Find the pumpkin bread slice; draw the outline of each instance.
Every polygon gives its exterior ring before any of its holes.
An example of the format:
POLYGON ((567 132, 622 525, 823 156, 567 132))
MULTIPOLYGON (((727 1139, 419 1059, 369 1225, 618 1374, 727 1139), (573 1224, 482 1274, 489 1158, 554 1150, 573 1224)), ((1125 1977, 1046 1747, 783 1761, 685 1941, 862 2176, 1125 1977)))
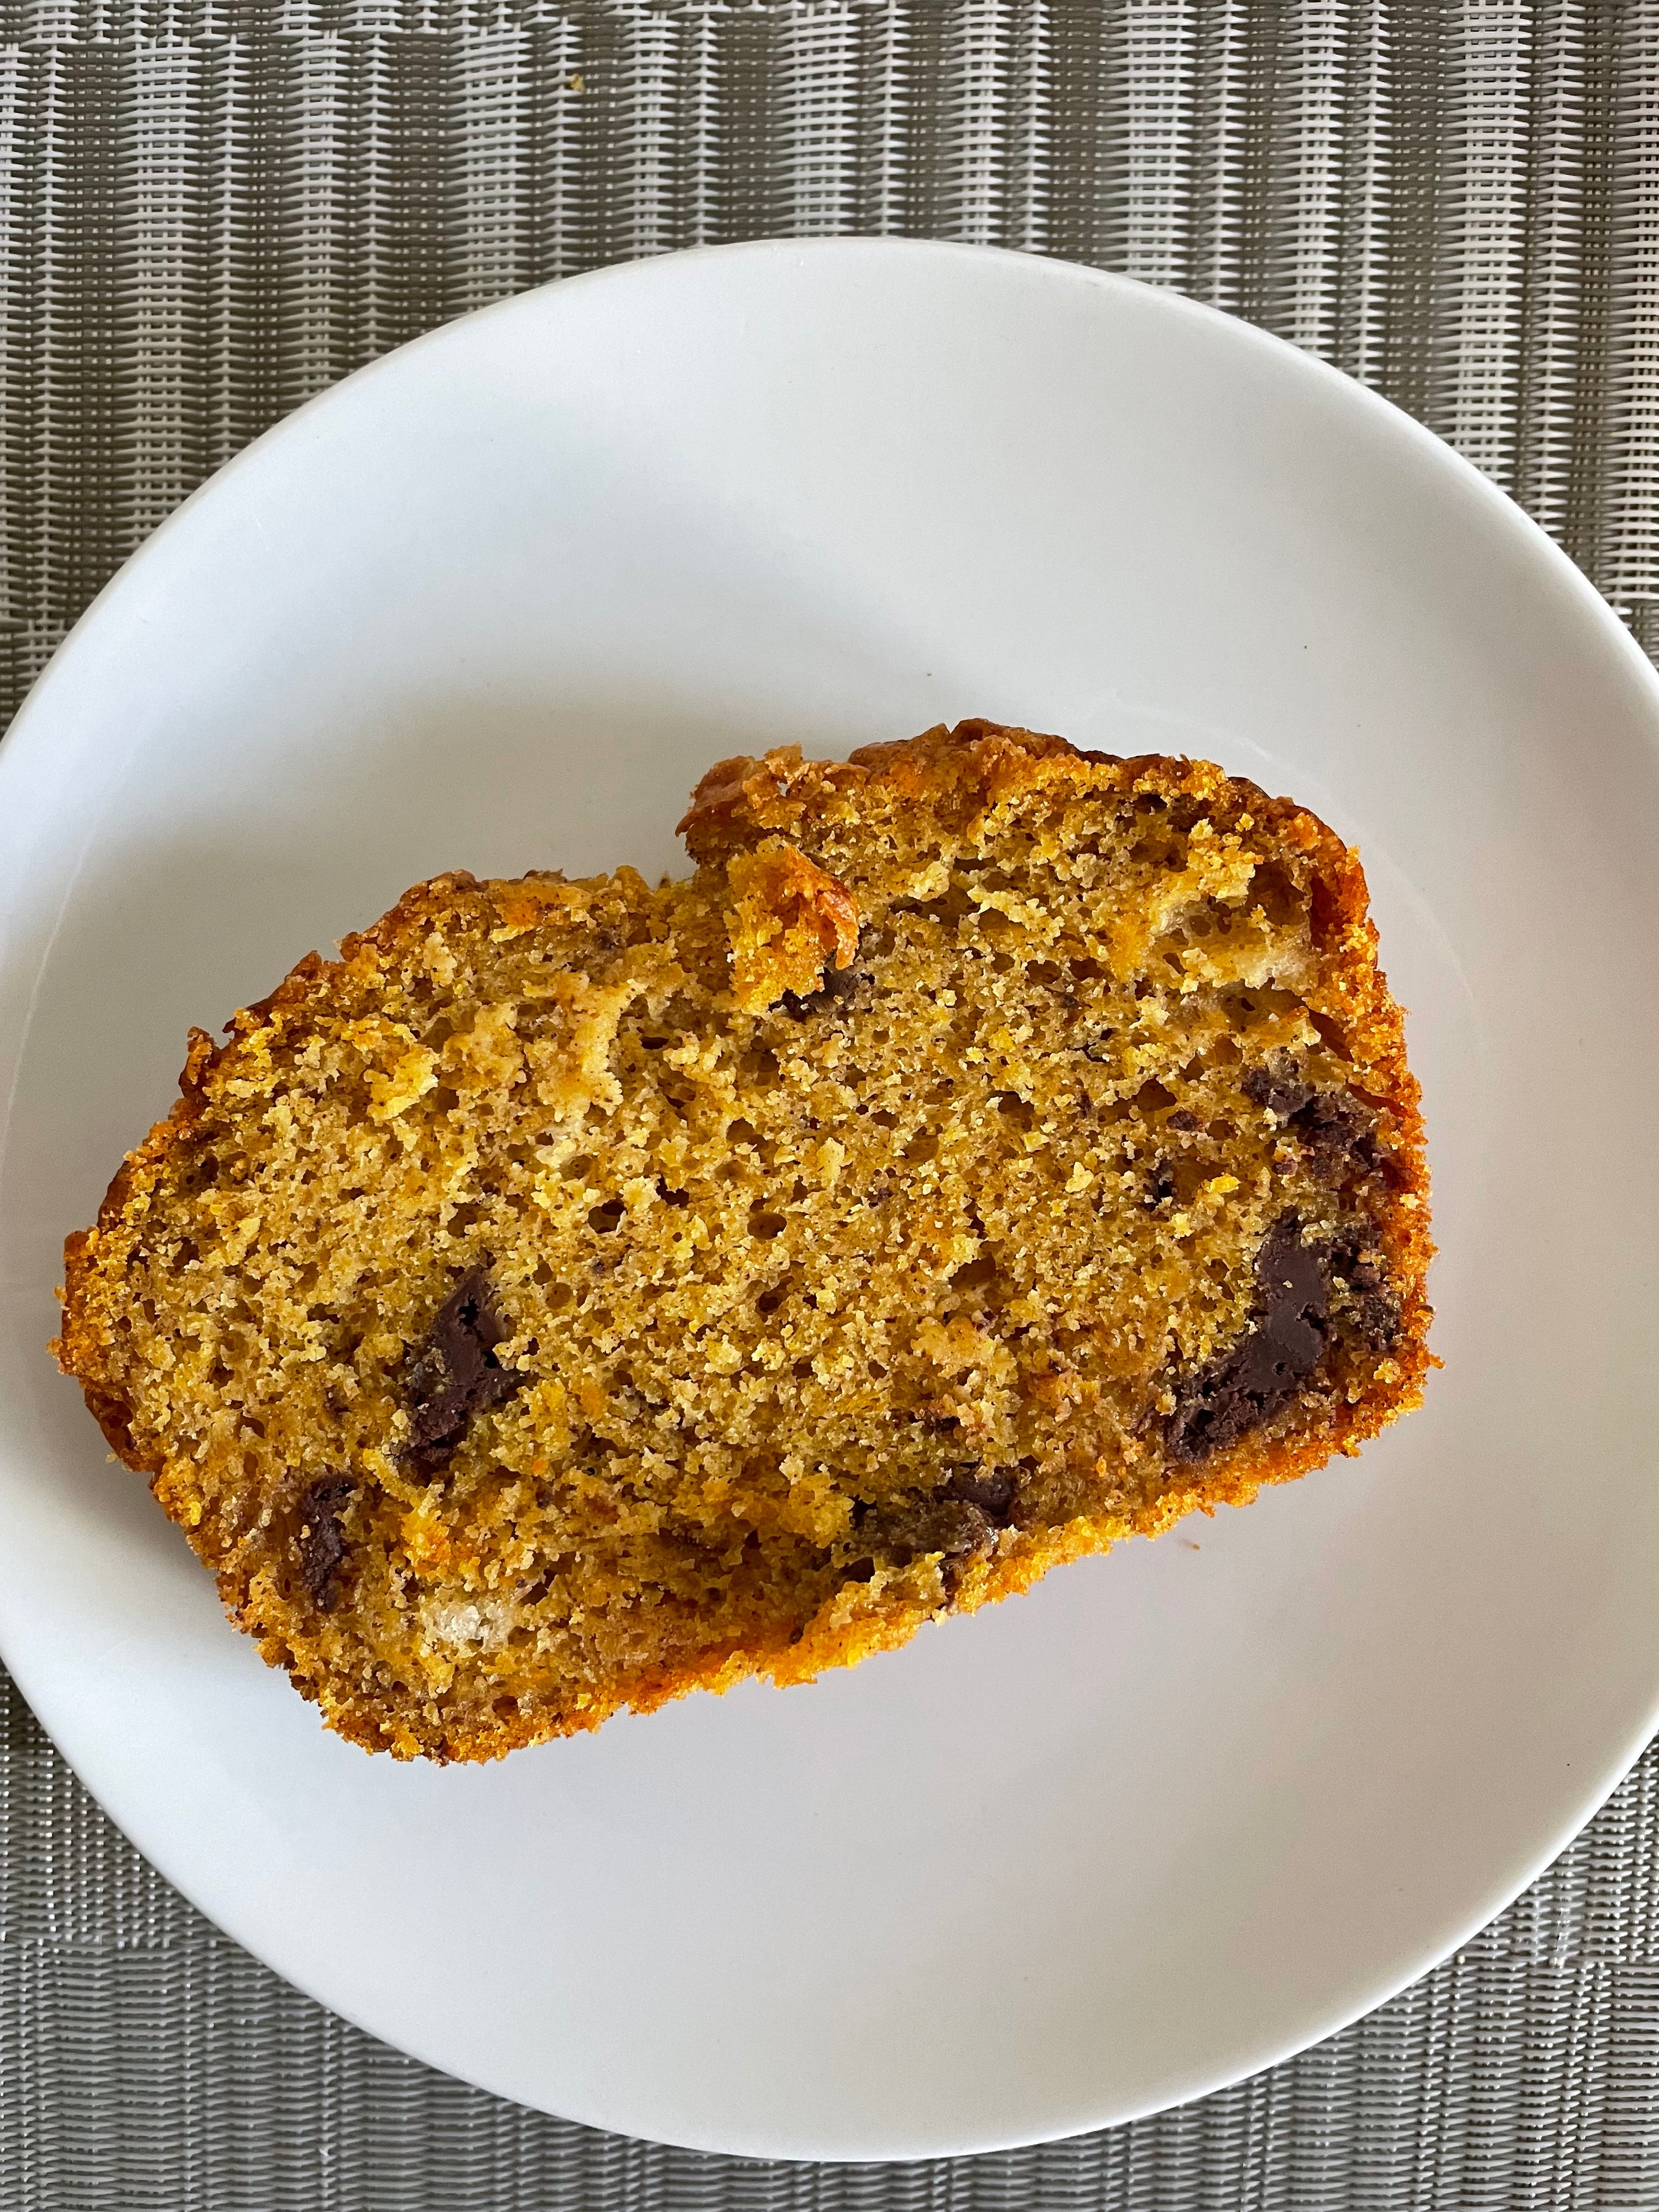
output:
POLYGON ((330 962, 312 954, 218 1043, 194 1032, 178 1104, 120 1169, 93 1229, 70 1238, 59 1364, 213 1571, 231 1618, 348 1738, 403 1758, 483 1759, 756 1673, 791 1683, 906 1640, 925 1620, 1019 1591, 1051 1566, 1349 1453, 1420 1396, 1428 1355, 1426 1176, 1419 1107, 1356 857, 1313 815, 1201 762, 1080 753, 1060 739, 974 721, 824 764, 786 750, 711 769, 682 825, 696 872, 653 889, 638 876, 425 883, 330 962))

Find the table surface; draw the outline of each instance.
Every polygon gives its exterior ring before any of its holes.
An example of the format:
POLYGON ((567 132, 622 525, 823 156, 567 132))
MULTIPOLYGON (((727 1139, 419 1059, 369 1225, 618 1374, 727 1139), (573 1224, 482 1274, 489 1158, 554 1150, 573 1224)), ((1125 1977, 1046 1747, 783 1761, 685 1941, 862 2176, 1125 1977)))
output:
MULTIPOLYGON (((1385 392, 1449 439, 1555 533, 1650 648, 1659 627, 1659 0, 805 0, 738 7, 599 0, 0 0, 0 715, 11 711, 80 610, 131 549, 222 460, 312 392, 424 328, 528 285, 618 258, 745 236, 887 231, 997 243, 1122 270, 1261 322, 1385 392)), ((902 2167, 760 2166, 625 2142, 506 2105, 390 2052, 284 1986, 174 1895, 93 1806, 0 1676, 0 2205, 8 2212, 452 2212, 453 2208, 1089 2206, 1103 2212, 1659 2207, 1659 1754, 1650 1753, 1578 1843, 1507 1914, 1415 1989, 1329 2042, 1232 2090, 1125 2129, 1034 2151, 902 2167)))

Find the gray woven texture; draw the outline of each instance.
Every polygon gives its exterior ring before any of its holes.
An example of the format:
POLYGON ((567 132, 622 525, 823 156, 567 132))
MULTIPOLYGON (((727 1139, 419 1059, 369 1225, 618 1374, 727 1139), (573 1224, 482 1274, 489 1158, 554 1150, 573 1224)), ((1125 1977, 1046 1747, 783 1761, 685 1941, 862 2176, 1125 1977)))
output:
MULTIPOLYGON (((1659 637, 1659 0, 1587 6, 1559 1, 877 0, 736 8, 510 0, 0 0, 0 714, 10 709, 94 590, 180 497, 266 424, 353 367, 442 319, 548 277, 685 245, 763 234, 894 230, 1008 245, 1123 269, 1262 322, 1387 392, 1449 438, 1553 531, 1649 645, 1659 637)), ((0 2212, 541 2212, 550 2207, 1101 2207, 1101 2212, 1409 2212, 1659 2207, 1659 1765, 1651 1755, 1552 1873, 1492 1928, 1413 1991, 1318 2050, 1193 2107, 1079 2142, 973 2160, 854 2169, 749 2166, 622 2142, 507 2106, 397 2057, 290 1991, 184 1905, 93 1808, 8 1686, 0 1770, 0 2212)))

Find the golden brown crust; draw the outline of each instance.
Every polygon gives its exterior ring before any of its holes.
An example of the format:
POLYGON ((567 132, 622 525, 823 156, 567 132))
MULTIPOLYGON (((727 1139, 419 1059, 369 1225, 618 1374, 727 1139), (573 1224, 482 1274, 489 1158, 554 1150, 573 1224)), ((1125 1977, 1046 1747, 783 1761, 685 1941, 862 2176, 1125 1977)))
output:
MULTIPOLYGON (((696 1686, 720 1688, 756 1672, 789 1683, 902 1642, 945 1607, 966 1611, 1027 1587, 1051 1565, 1288 1480, 1359 1443, 1418 1401, 1427 1367, 1428 1186, 1418 1087, 1407 1066, 1402 1019, 1381 975, 1359 861, 1316 816, 1203 762, 1081 754, 1060 738, 976 722, 858 751, 845 763, 804 762, 794 748, 718 763, 700 782, 681 829, 731 937, 731 1007, 764 1023, 786 994, 799 1000, 854 958, 862 899, 893 898, 885 853, 969 846, 993 824, 1081 799, 1176 809, 1224 846, 1249 842, 1307 869, 1317 986, 1307 994, 1310 1019, 1352 1070, 1348 1089, 1389 1131, 1388 1188, 1369 1213, 1399 1313, 1388 1356, 1322 1407, 1316 1428, 1267 1425, 1198 1465, 1168 1468, 1155 1492, 1036 1526, 1014 1528, 958 1562, 895 1558, 866 1579, 842 1579, 805 1620, 763 1622, 725 1640, 617 1666, 578 1700, 525 1688, 459 1717, 353 1677, 341 1619, 280 1590, 270 1567, 272 1530, 293 1525, 292 1546, 307 1539, 300 1479, 254 1493, 215 1492, 174 1456, 122 1372, 117 1340, 130 1320, 130 1268, 144 1248, 148 1211, 173 1188, 204 1124, 269 1083, 273 1065, 368 1008, 434 944, 538 942, 605 945, 606 980, 571 968, 558 1002, 589 1041, 558 1081, 591 1088, 604 1079, 592 1040, 617 1018, 598 1000, 647 988, 667 998, 667 922, 633 872, 574 884, 550 874, 487 885, 460 873, 417 886, 331 963, 309 953, 267 999, 236 1014, 223 1044, 193 1032, 178 1104, 116 1174, 93 1229, 67 1240, 63 1330, 53 1347, 118 1455, 151 1482, 220 1578, 227 1607, 338 1730, 368 1747, 441 1758, 494 1757, 516 1746, 595 1726, 620 1706, 645 1711, 696 1686), (868 860, 862 890, 850 889, 849 854, 868 860)), ((444 1071, 406 1029, 366 1077, 367 1114, 394 1127, 444 1071)), ((1078 1383, 1062 1363, 1047 1376, 1062 1423, 1078 1383)), ((703 922, 679 916, 694 945, 703 922)))

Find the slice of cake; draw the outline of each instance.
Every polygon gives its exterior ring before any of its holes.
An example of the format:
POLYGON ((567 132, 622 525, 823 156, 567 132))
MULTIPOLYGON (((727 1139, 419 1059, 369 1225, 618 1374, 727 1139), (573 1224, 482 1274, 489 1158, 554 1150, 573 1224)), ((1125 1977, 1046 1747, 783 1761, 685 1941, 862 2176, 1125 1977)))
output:
POLYGON ((1316 1467, 1418 1402, 1426 1366, 1428 1216, 1419 1110, 1355 857, 1312 815, 1202 763, 1081 754, 1060 739, 969 722, 826 765, 785 750, 713 769, 682 825, 697 870, 689 881, 438 878, 232 1021, 227 1044, 193 1034, 179 1103, 116 1176, 94 1229, 70 1238, 59 1357, 107 1435, 215 1571, 229 1614, 353 1741, 404 1757, 481 1759, 757 1672, 789 1683, 906 1640, 926 1620, 1018 1591, 1052 1565, 1316 1467))

